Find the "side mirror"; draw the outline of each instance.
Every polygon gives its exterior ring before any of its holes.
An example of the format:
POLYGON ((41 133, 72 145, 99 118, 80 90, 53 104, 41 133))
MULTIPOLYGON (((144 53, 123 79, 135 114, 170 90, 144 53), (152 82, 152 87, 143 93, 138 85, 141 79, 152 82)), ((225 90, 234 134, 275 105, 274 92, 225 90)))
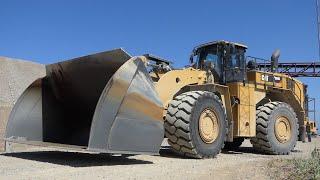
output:
POLYGON ((213 62, 208 60, 204 60, 204 65, 206 69, 214 69, 214 63, 213 62))
POLYGON ((189 59, 191 65, 193 62, 193 56, 190 56, 190 61, 189 59))
POLYGON ((190 56, 190 60, 189 58, 190 64, 193 64, 194 61, 193 56, 194 58, 194 53, 192 52, 190 56))

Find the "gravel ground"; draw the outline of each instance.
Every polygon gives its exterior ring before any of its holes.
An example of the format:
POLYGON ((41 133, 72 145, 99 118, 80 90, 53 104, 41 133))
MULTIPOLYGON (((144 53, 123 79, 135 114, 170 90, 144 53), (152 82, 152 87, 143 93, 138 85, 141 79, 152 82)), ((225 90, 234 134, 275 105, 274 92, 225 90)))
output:
POLYGON ((269 179, 267 167, 267 163, 272 159, 279 158, 307 157, 316 146, 320 149, 320 137, 313 139, 313 143, 304 143, 298 142, 294 152, 287 156, 278 156, 257 154, 253 151, 249 141, 245 141, 238 151, 234 152, 223 152, 213 159, 197 160, 199 159, 185 159, 177 156, 169 150, 165 143, 160 152, 160 156, 139 155, 126 157, 95 154, 90 154, 70 152, 64 152, 38 148, 34 148, 30 149, 26 152, 4 153, 0 154, 0 179, 259 179, 269 179))

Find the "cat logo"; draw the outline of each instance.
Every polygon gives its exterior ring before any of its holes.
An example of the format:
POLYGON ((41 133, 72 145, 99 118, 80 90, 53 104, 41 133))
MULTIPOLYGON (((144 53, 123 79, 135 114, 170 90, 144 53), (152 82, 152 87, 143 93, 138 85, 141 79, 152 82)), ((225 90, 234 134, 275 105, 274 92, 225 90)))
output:
POLYGON ((261 75, 261 79, 262 81, 273 82, 280 83, 281 81, 281 77, 274 76, 272 75, 263 74, 261 75))

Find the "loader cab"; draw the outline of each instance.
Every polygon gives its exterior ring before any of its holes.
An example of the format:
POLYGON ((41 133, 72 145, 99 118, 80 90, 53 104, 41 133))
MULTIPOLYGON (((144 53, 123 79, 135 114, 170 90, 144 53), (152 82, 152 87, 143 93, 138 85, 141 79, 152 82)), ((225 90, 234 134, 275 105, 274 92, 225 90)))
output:
POLYGON ((193 52, 190 58, 190 60, 194 67, 198 69, 207 70, 209 69, 212 73, 215 79, 215 82, 218 82, 224 84, 231 82, 241 82, 246 80, 246 67, 245 54, 247 47, 243 45, 235 43, 224 41, 216 41, 204 44, 203 44, 194 48, 193 52))

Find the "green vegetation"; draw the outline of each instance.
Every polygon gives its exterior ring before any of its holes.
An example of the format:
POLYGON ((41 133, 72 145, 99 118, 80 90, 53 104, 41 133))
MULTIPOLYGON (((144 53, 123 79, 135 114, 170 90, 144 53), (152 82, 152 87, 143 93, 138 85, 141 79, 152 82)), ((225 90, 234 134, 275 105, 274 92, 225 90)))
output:
POLYGON ((313 179, 320 180, 320 149, 314 149, 312 152, 310 157, 306 159, 301 158, 297 159, 279 159, 271 161, 268 165, 271 170, 270 176, 275 179, 289 179, 296 180, 313 179))

